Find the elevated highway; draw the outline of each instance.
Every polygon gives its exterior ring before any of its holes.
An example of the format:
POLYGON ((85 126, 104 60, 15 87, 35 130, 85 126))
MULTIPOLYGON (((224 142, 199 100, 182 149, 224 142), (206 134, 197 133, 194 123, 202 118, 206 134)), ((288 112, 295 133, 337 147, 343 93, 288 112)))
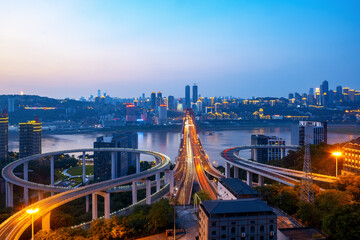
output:
POLYGON ((15 185, 30 189, 36 190, 40 192, 59 192, 58 194, 39 201, 17 212, 0 225, 0 239, 8 240, 19 239, 24 231, 31 225, 32 218, 25 210, 38 208, 40 210, 37 213, 33 214, 34 220, 42 218, 43 226, 44 230, 50 230, 50 214, 52 210, 66 203, 85 196, 92 195, 93 207, 92 211, 93 215, 93 219, 97 219, 97 195, 104 197, 104 205, 105 218, 110 218, 110 193, 106 190, 113 189, 121 185, 132 184, 133 200, 134 206, 137 202, 137 182, 143 182, 146 187, 146 203, 150 204, 152 200, 159 198, 159 194, 151 196, 151 182, 147 178, 156 175, 157 192, 162 192, 162 194, 168 194, 168 191, 172 192, 173 185, 170 167, 170 158, 160 153, 142 150, 130 149, 108 148, 97 148, 95 149, 79 149, 54 152, 36 155, 18 160, 11 163, 4 168, 2 172, 4 178, 6 182, 6 201, 9 207, 13 205, 13 185, 15 185), (73 189, 64 187, 53 186, 31 182, 17 177, 13 172, 16 167, 33 160, 66 153, 83 152, 111 152, 113 156, 115 152, 133 152, 141 154, 151 155, 155 158, 157 165, 146 171, 140 172, 130 175, 101 182, 73 189), (161 178, 159 177, 161 172, 165 172, 165 187, 160 189, 161 178), (163 189, 169 189, 166 191, 163 189))
MULTIPOLYGON (((276 145, 272 146, 266 146, 262 145, 260 146, 243 146, 231 148, 225 150, 220 154, 225 160, 225 173, 226 177, 230 177, 230 167, 233 166, 234 168, 234 177, 238 177, 237 174, 239 168, 247 171, 247 181, 250 186, 252 183, 252 174, 257 174, 259 177, 259 185, 262 185, 265 177, 279 182, 287 185, 292 186, 299 182, 298 178, 302 178, 304 172, 269 165, 256 162, 248 160, 239 156, 240 151, 245 150, 251 149, 268 148, 277 148, 282 147, 285 149, 297 149, 301 147, 297 146, 280 146, 276 145)), ((313 180, 321 182, 331 183, 335 181, 336 177, 325 175, 318 174, 312 173, 313 180)))

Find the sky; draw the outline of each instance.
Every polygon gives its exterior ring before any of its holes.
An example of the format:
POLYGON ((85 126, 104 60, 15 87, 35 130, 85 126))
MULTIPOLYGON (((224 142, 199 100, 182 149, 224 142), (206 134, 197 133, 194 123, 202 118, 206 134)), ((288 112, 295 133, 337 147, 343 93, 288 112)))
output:
POLYGON ((234 1, 192 0, 121 0, 117 1, 105 0, 66 0, 38 1, 0 0, 0 94, 33 94, 58 98, 97 95, 98 89, 116 98, 139 97, 143 92, 148 97, 152 91, 162 91, 164 96, 184 97, 185 85, 197 83, 201 96, 232 96, 245 98, 260 96, 286 97, 290 92, 308 92, 309 87, 318 87, 323 80, 328 80, 331 90, 340 85, 360 90, 360 1, 306 0, 238 0, 234 1))

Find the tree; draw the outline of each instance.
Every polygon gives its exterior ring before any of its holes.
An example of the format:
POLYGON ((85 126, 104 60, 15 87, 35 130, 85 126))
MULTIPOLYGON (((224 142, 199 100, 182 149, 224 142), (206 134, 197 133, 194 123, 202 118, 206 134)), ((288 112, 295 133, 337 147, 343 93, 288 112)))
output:
POLYGON ((147 218, 148 222, 148 226, 151 232, 155 233, 159 231, 164 230, 169 227, 173 225, 173 221, 174 215, 173 210, 173 206, 170 205, 168 200, 164 199, 162 199, 156 203, 153 204, 151 210, 150 210, 147 218))
POLYGON ((304 225, 319 227, 321 226, 321 219, 320 212, 315 206, 313 203, 305 202, 300 202, 298 205, 297 216, 306 224, 304 225))
POLYGON ((330 237, 337 239, 347 240, 360 239, 360 204, 349 204, 342 206, 338 207, 324 219, 323 223, 322 228, 330 237))

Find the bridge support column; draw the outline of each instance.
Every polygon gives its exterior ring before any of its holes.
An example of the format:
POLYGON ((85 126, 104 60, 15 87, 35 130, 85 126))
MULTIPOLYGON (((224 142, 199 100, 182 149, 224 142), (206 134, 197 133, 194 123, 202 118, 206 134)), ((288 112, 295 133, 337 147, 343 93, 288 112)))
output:
POLYGON ((140 171, 140 154, 137 153, 136 156, 136 173, 139 173, 140 171))
POLYGON ((92 193, 92 219, 94 220, 98 218, 98 212, 97 195, 96 193, 92 193))
POLYGON ((156 179, 156 191, 159 191, 161 186, 161 182, 159 181, 161 181, 160 177, 160 173, 158 173, 155 175, 156 179))
POLYGON ((85 184, 86 178, 86 161, 85 152, 83 152, 82 157, 82 180, 83 184, 85 184))
POLYGON ((137 201, 137 182, 135 181, 136 182, 132 182, 132 204, 135 204, 137 201))
POLYGON ((85 202, 86 212, 89 212, 89 195, 86 195, 85 202))
POLYGON ((48 213, 42 216, 42 230, 45 231, 49 232, 51 229, 50 220, 51 212, 48 212, 48 213))
MULTIPOLYGON (((23 168, 23 179, 26 181, 28 181, 28 162, 25 162, 23 168)), ((29 202, 29 197, 28 188, 24 187, 24 202, 27 206, 29 202)))
POLYGON ((6 182, 6 187, 5 185, 6 191, 6 207, 13 207, 13 184, 9 182, 6 182))
POLYGON ((234 166, 234 178, 239 178, 239 168, 234 166))
POLYGON ((173 195, 174 191, 174 173, 171 169, 169 172, 170 189, 170 195, 173 195))
POLYGON ((51 182, 51 186, 54 186, 54 156, 51 156, 50 161, 50 174, 51 176, 50 175, 51 182))
POLYGON ((254 161, 258 161, 257 154, 257 149, 253 149, 254 153, 253 151, 254 155, 253 153, 253 159, 254 161))
POLYGON ((264 184, 264 177, 260 175, 258 175, 258 186, 263 186, 264 184))
POLYGON ((43 196, 44 192, 40 190, 38 192, 38 201, 40 201, 45 197, 43 196))
POLYGON ((150 205, 151 203, 151 181, 149 180, 145 180, 146 190, 146 204, 150 205))
POLYGON ((115 179, 116 177, 116 159, 115 152, 111 152, 111 179, 115 179))
POLYGON ((247 184, 250 186, 252 186, 253 174, 252 172, 247 171, 247 184))
POLYGON ((100 196, 104 197, 104 215, 105 219, 110 219, 110 193, 106 192, 101 192, 100 196))
POLYGON ((227 163, 226 161, 225 166, 225 176, 226 178, 230 178, 230 163, 227 163))
POLYGON ((169 182, 168 171, 165 171, 164 174, 164 183, 165 185, 169 182))

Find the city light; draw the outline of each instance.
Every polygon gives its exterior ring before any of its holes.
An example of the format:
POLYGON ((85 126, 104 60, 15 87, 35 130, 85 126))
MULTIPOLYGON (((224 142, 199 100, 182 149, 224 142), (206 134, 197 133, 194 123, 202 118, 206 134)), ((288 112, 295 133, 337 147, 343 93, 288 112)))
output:
POLYGON ((336 159, 336 179, 338 176, 338 157, 342 155, 342 153, 340 152, 333 152, 332 155, 334 155, 336 159))
POLYGON ((26 212, 31 215, 32 219, 32 240, 34 239, 34 219, 33 215, 40 210, 38 209, 40 208, 35 208, 37 209, 27 209, 26 212))
POLYGON ((340 152, 333 152, 332 155, 337 156, 341 156, 343 154, 340 152))
POLYGON ((39 211, 39 208, 35 208, 37 209, 28 209, 25 211, 29 214, 33 214, 39 211))

